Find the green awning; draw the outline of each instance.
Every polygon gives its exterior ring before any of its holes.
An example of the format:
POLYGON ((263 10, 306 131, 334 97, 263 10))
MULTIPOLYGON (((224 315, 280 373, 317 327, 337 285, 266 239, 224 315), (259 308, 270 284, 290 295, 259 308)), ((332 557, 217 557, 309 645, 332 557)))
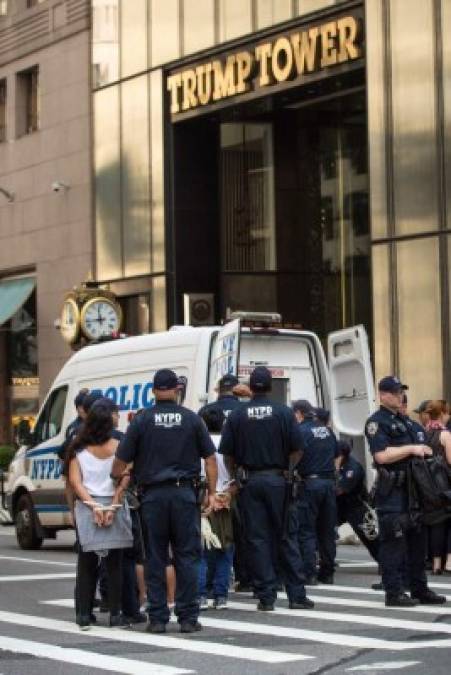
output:
POLYGON ((9 320, 24 304, 30 296, 36 285, 36 281, 34 277, 22 277, 20 278, 0 280, 0 327, 9 320))

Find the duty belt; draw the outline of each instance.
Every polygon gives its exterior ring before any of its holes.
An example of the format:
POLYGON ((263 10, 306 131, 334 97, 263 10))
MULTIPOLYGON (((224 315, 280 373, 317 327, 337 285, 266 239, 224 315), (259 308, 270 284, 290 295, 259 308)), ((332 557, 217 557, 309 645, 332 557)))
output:
POLYGON ((285 476, 288 472, 282 469, 272 468, 268 468, 266 469, 248 469, 247 472, 249 476, 258 475, 270 475, 285 476))
POLYGON ((153 483, 152 484, 146 483, 140 485, 140 491, 144 492, 150 489, 155 488, 172 486, 183 487, 189 486, 190 487, 196 487, 199 483, 198 479, 194 478, 190 479, 186 478, 181 478, 179 479, 171 479, 164 481, 153 483))

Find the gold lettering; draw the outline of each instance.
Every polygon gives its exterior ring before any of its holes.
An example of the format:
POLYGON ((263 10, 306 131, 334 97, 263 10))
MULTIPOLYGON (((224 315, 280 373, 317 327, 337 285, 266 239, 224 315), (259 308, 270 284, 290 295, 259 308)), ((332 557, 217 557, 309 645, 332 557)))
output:
POLYGON ((171 106, 170 110, 171 114, 175 114, 180 111, 179 98, 179 90, 181 87, 181 74, 177 72, 177 74, 169 76, 167 80, 167 89, 171 95, 171 106))
POLYGON ((260 75, 259 82, 259 86, 262 87, 268 86, 272 82, 268 70, 268 59, 271 58, 272 51, 272 47, 271 43, 266 43, 257 46, 255 50, 255 56, 259 64, 260 75))
POLYGON ((203 105, 208 104, 211 98, 212 92, 212 82, 211 80, 212 66, 211 62, 196 68, 197 80, 197 94, 199 102, 203 105))
POLYGON ((213 100, 217 101, 227 97, 232 96, 236 93, 235 76, 235 63, 236 59, 234 54, 227 58, 227 61, 224 67, 218 59, 212 63, 214 78, 214 83, 213 100))
POLYGON ((338 61, 342 62, 359 58, 361 54, 361 50, 356 44, 358 33, 359 24, 354 17, 349 16, 338 20, 337 25, 338 25, 339 43, 338 61))
POLYGON ((237 80, 236 93, 242 93, 250 89, 250 84, 246 81, 250 74, 252 65, 252 57, 250 53, 246 51, 236 53, 237 73, 237 80))
POLYGON ((196 73, 193 69, 189 69, 182 72, 183 94, 182 110, 188 110, 191 108, 195 108, 198 104, 198 100, 196 94, 196 88, 197 80, 196 73))
POLYGON ((289 41, 286 37, 282 37, 275 42, 272 54, 272 71, 278 82, 286 81, 291 75, 293 68, 293 54, 291 45, 289 41), (281 59, 283 63, 281 65, 281 59))
POLYGON ((297 33, 291 36, 291 42, 293 49, 296 65, 297 74, 301 75, 306 71, 310 72, 314 70, 318 36, 319 36, 319 29, 315 27, 307 31, 301 33, 297 33))
POLYGON ((337 26, 336 22, 328 22, 321 27, 322 50, 321 67, 324 68, 333 65, 337 63, 337 51, 335 47, 335 38, 337 34, 337 26))

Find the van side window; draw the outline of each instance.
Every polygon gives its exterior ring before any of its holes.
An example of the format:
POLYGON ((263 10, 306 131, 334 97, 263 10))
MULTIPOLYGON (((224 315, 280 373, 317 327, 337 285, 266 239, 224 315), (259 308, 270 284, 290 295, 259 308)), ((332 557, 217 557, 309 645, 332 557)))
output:
POLYGON ((68 390, 68 386, 63 386, 53 391, 47 401, 36 424, 34 435, 36 444, 50 439, 58 435, 61 431, 65 406, 68 390))

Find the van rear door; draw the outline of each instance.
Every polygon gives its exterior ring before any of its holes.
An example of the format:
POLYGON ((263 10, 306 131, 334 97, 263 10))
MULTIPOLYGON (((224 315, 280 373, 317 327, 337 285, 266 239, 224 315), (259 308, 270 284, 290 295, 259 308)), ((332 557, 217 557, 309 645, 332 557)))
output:
POLYGON ((220 378, 226 374, 232 374, 238 377, 238 368, 240 348, 241 319, 235 319, 222 327, 213 338, 210 355, 208 389, 208 402, 216 400, 217 396, 215 389, 220 378))
POLYGON ((364 428, 366 420, 376 409, 375 392, 367 334, 364 326, 360 325, 331 333, 328 337, 328 356, 331 410, 334 429, 343 436, 353 438, 354 452, 357 459, 362 462, 366 469, 371 483, 372 475, 370 458, 365 449, 364 428))

